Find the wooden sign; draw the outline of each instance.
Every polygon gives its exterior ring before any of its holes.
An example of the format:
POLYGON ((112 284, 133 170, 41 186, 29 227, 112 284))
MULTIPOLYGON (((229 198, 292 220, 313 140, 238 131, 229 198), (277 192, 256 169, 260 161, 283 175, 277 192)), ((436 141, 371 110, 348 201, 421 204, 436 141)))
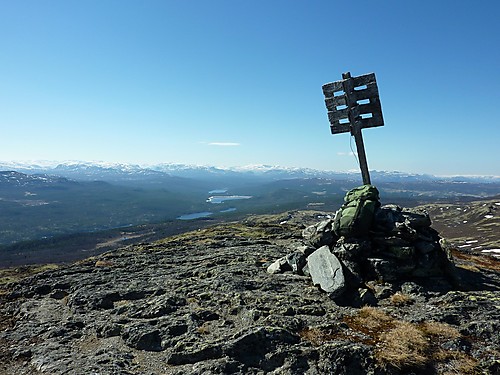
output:
POLYGON ((384 124, 376 79, 374 73, 367 74, 356 77, 351 77, 351 73, 347 72, 342 74, 342 80, 329 83, 322 86, 332 134, 350 132, 355 138, 359 160, 361 170, 364 184, 371 184, 370 180, 362 136, 361 129, 373 127, 383 126, 384 124))

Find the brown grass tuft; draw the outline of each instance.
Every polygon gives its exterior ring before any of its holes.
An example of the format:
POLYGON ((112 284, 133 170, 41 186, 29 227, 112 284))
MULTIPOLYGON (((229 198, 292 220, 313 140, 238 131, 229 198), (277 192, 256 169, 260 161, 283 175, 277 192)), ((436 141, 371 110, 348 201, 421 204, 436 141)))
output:
POLYGON ((417 367, 422 368, 427 364, 429 359, 426 357, 425 353, 429 346, 429 342, 422 332, 414 325, 410 323, 402 321, 398 321, 393 329, 386 332, 381 333, 379 337, 379 343, 375 353, 375 358, 382 363, 383 366, 390 365, 400 369, 407 367, 417 367))
POLYGON ((455 339, 461 337, 461 335, 458 330, 454 327, 448 324, 430 321, 431 322, 426 322, 420 325, 419 327, 423 333, 429 336, 436 336, 447 339, 455 339))
POLYGON ((330 329, 326 329, 318 327, 307 327, 298 332, 301 339, 308 341, 314 345, 314 346, 318 346, 324 343, 332 340, 339 337, 334 330, 330 329))
POLYGON ((393 305, 398 306, 402 306, 412 304, 414 301, 413 297, 405 293, 397 292, 390 297, 390 301, 393 305))
POLYGON ((445 375, 478 375, 481 373, 478 368, 478 361, 472 357, 466 354, 454 351, 448 351, 441 349, 435 354, 435 359, 439 361, 442 364, 439 373, 445 375))
POLYGON ((388 325, 391 326, 394 319, 383 311, 375 307, 365 306, 359 310, 358 316, 354 317, 353 321, 357 326, 364 327, 369 331, 380 330, 378 329, 387 328, 388 325))
POLYGON ((209 333, 210 331, 210 329, 207 323, 209 322, 204 322, 202 325, 197 328, 197 332, 200 334, 205 335, 209 333))
MULTIPOLYGON (((475 375, 477 371, 477 361, 466 353, 455 350, 445 350, 440 347, 446 341, 460 338, 461 334, 456 328, 448 324, 436 322, 426 322, 419 324, 415 324, 399 320, 392 317, 379 308, 371 307, 364 307, 359 310, 357 315, 344 317, 344 321, 353 331, 362 333, 369 339, 360 339, 363 343, 375 346, 374 356, 379 365, 383 368, 393 367, 399 369, 434 369, 441 374, 462 374, 475 375)), ((310 341, 321 343, 323 339, 320 332, 305 332, 310 337, 310 341)), ((406 301, 406 295, 400 294, 404 297, 396 297, 406 301)))
POLYGON ((97 260, 95 263, 95 267, 112 267, 114 265, 112 261, 104 260, 97 260))

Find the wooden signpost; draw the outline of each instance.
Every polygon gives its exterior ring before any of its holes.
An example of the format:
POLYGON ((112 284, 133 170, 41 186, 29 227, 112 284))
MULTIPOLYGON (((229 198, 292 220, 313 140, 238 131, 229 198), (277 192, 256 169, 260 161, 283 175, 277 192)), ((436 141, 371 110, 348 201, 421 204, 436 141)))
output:
POLYGON ((329 83, 322 86, 332 134, 336 134, 346 132, 350 132, 355 139, 360 166, 363 180, 363 184, 371 184, 362 135, 361 130, 364 128, 376 127, 384 125, 376 78, 374 73, 354 77, 348 72, 342 74, 342 80, 329 83))

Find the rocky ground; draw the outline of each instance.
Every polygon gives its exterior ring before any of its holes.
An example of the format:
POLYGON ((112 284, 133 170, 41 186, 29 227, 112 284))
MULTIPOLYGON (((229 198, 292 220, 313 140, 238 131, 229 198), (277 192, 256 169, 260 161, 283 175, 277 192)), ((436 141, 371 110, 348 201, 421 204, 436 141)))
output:
POLYGON ((430 204, 425 206, 433 219, 434 223, 434 228, 438 230, 442 236, 453 240, 455 246, 459 249, 463 251, 478 253, 488 253, 500 257, 499 228, 500 230, 500 196, 495 199, 482 200, 467 202, 449 204, 451 203, 430 204))
POLYGON ((441 278, 407 279, 385 285, 383 281, 365 286, 378 296, 364 307, 338 301, 312 284, 311 278, 289 272, 270 274, 265 270, 276 260, 303 246, 302 230, 307 226, 324 220, 327 216, 317 212, 290 212, 279 215, 251 217, 242 222, 221 225, 167 238, 158 242, 133 245, 70 265, 46 270, 17 282, 5 284, 1 293, 0 322, 0 374, 357 374, 500 374, 500 261, 494 257, 453 251, 460 286, 441 278))

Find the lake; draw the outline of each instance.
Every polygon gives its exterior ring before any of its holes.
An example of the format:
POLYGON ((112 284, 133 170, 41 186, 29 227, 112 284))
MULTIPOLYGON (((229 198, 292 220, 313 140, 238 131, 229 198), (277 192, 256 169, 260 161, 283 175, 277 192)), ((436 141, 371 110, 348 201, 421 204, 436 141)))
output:
POLYGON ((209 216, 212 215, 212 212, 197 212, 199 213, 194 213, 182 215, 178 217, 177 218, 177 219, 182 220, 192 220, 200 218, 204 218, 209 216))
MULTIPOLYGON (((245 199, 249 199, 253 196, 233 195, 212 195, 205 201, 213 204, 220 204, 226 201, 238 200, 245 199)), ((205 218, 211 216, 214 212, 210 212, 204 211, 206 212, 199 212, 181 215, 176 219, 183 220, 192 220, 201 218, 205 218)), ((223 194, 227 192, 227 189, 216 189, 208 192, 210 194, 223 194)), ((236 211, 236 208, 231 207, 223 210, 218 211, 221 213, 227 213, 231 212, 236 211)))
POLYGON ((252 198, 252 196, 229 195, 216 195, 214 196, 210 196, 207 200, 207 202, 215 204, 219 204, 224 202, 227 201, 233 200, 248 199, 252 198))

